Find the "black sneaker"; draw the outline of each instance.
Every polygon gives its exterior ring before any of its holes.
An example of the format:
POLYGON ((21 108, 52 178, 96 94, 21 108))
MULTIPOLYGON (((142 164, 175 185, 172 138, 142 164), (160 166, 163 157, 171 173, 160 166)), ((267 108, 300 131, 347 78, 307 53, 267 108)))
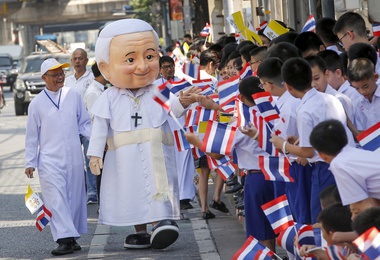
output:
POLYGON ((61 255, 72 254, 73 252, 72 242, 72 238, 64 238, 62 239, 58 239, 57 242, 59 244, 57 248, 51 251, 51 254, 54 255, 61 255))
POLYGON ((212 201, 210 204, 210 208, 211 207, 222 212, 227 213, 229 212, 228 208, 226 206, 222 201, 218 202, 217 202, 213 200, 212 201))
POLYGON ((215 218, 215 215, 210 211, 206 212, 202 212, 202 218, 206 220, 208 219, 212 219, 215 218))
POLYGON ((234 173, 233 175, 231 175, 227 178, 226 183, 227 186, 231 186, 237 183, 238 181, 237 177, 234 173))
POLYGON ((180 209, 182 210, 191 209, 194 207, 190 204, 189 200, 190 201, 189 199, 183 199, 185 200, 180 200, 180 209))
POLYGON ((147 233, 139 233, 137 234, 132 234, 127 236, 124 243, 124 248, 133 249, 142 249, 151 248, 150 239, 151 236, 147 233))
POLYGON ((152 229, 152 234, 150 239, 151 247, 154 249, 165 249, 176 241, 179 235, 179 230, 178 226, 176 222, 172 220, 166 219, 167 220, 162 220, 155 225, 152 229))
POLYGON ((230 189, 226 190, 225 193, 227 194, 231 194, 236 192, 242 189, 243 189, 243 185, 242 185, 239 183, 236 184, 230 187, 230 189))

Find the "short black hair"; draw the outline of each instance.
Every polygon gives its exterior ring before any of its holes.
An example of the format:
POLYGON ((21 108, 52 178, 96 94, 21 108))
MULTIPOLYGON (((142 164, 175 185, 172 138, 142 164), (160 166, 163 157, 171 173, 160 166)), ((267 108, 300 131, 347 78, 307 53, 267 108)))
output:
POLYGON ((247 77, 240 81, 239 86, 239 91, 241 96, 243 96, 249 101, 253 103, 254 103, 254 101, 252 97, 252 95, 260 92, 264 92, 264 90, 263 89, 259 87, 260 83, 260 81, 258 77, 257 77, 251 76, 253 77, 247 77))
POLYGON ((322 122, 315 126, 310 135, 310 143, 316 151, 332 156, 335 156, 340 153, 343 148, 348 144, 347 134, 343 125, 340 121, 334 119, 330 119, 322 122))
POLYGON ((281 67, 282 69, 283 61, 278 58, 268 58, 261 62, 257 70, 257 75, 258 77, 269 81, 273 83, 278 86, 282 86, 281 67))
POLYGON ((332 18, 326 17, 317 20, 316 25, 315 32, 321 39, 323 41, 330 44, 334 44, 338 43, 339 39, 333 31, 333 29, 336 23, 336 20, 332 18))
POLYGON ((319 195, 319 198, 322 204, 326 205, 327 207, 336 203, 341 203, 341 198, 338 190, 336 184, 334 184, 326 187, 322 190, 321 191, 319 195))
POLYGON ((294 31, 290 31, 280 35, 271 41, 270 46, 272 46, 279 43, 285 42, 293 44, 295 40, 299 34, 300 33, 298 33, 294 31))
POLYGON ((227 63, 231 60, 233 60, 241 57, 240 56, 240 55, 238 51, 234 51, 230 53, 226 60, 226 64, 227 63))
POLYGON ((171 56, 163 55, 165 56, 161 56, 159 59, 159 67, 161 68, 163 63, 169 62, 168 63, 174 64, 174 62, 173 58, 169 57, 171 56))
POLYGON ((91 70, 95 78, 100 76, 102 75, 100 71, 96 62, 91 66, 91 70))
POLYGON ((233 36, 227 36, 224 40, 224 46, 225 46, 230 43, 236 44, 237 46, 236 42, 236 38, 233 36))
POLYGON ((339 55, 342 61, 343 65, 343 73, 344 71, 343 75, 347 75, 348 59, 348 57, 347 52, 343 52, 340 54, 339 55))
POLYGON ((255 45, 254 43, 248 40, 243 40, 245 41, 242 41, 237 45, 236 50, 239 51, 244 47, 247 46, 251 46, 251 47, 255 45))
POLYGON ((215 51, 220 55, 223 48, 223 46, 219 44, 212 44, 208 49, 215 51))
POLYGON ((236 68, 236 70, 241 71, 243 67, 242 66, 242 61, 241 57, 237 57, 234 61, 233 64, 236 68))
POLYGON ((337 52, 336 52, 332 50, 323 50, 316 55, 320 57, 325 61, 326 69, 333 72, 335 72, 339 68, 344 76, 345 70, 343 67, 343 63, 342 59, 337 52))
POLYGON ((166 53, 173 52, 174 48, 174 46, 170 45, 166 47, 165 50, 166 53))
POLYGON ((372 227, 376 227, 379 231, 380 229, 380 207, 371 207, 359 213, 355 218, 352 224, 353 230, 360 235, 372 227))
POLYGON ((241 48, 240 48, 239 53, 248 63, 251 59, 251 57, 250 52, 254 49, 259 47, 255 45, 247 45, 245 46, 241 48))
POLYGON ((222 53, 222 57, 221 62, 225 62, 226 63, 230 54, 234 51, 235 51, 237 46, 236 42, 231 42, 227 44, 223 47, 222 53))
POLYGON ((285 82, 291 86, 298 91, 302 91, 306 90, 311 87, 312 79, 312 71, 310 66, 307 61, 301 58, 291 58, 286 61, 283 65, 281 71, 281 76, 285 82))
POLYGON ((207 49, 202 52, 201 51, 200 58, 200 65, 203 66, 207 65, 210 62, 216 63, 215 64, 220 62, 220 56, 217 52, 212 50, 207 49))
POLYGON ((332 231, 333 232, 345 232, 352 231, 352 227, 351 214, 350 210, 348 206, 344 206, 340 203, 336 203, 336 204, 331 205, 320 212, 318 216, 318 221, 320 221, 324 229, 328 232, 332 231))
POLYGON ((258 57, 258 60, 264 60, 267 53, 267 47, 265 46, 261 46, 256 48, 255 48, 250 51, 250 56, 253 56, 258 57))
POLYGON ((324 46, 323 42, 317 34, 313 32, 307 31, 308 32, 304 32, 300 33, 294 41, 294 45, 299 49, 300 49, 302 53, 312 50, 318 51, 319 53, 320 49, 321 44, 322 45, 324 46))
POLYGON ((326 71, 326 66, 325 61, 320 57, 315 55, 311 55, 305 58, 305 60, 310 64, 311 68, 318 67, 324 74, 326 71))
POLYGON ((350 62, 355 59, 360 58, 365 58, 369 59, 376 67, 378 56, 378 55, 375 48, 371 45, 366 43, 356 43, 351 45, 347 53, 348 53, 348 59, 350 62))
POLYGON ((275 44, 272 48, 271 47, 267 53, 266 58, 275 57, 276 57, 280 59, 284 62, 289 59, 292 58, 296 57, 300 57, 302 56, 299 49, 294 45, 290 43, 284 42, 280 42, 282 43, 275 44))
POLYGON ((359 14, 354 12, 347 12, 345 13, 339 17, 332 31, 336 34, 340 33, 343 34, 347 32, 348 31, 353 31, 357 34, 362 37, 367 37, 366 32, 366 27, 364 18, 359 14))
POLYGON ((192 40, 192 36, 190 34, 186 34, 182 37, 185 38, 190 38, 188 39, 192 40))
POLYGON ((372 62, 369 60, 365 58, 359 58, 352 61, 351 61, 347 69, 347 76, 349 80, 350 81, 354 82, 358 82, 364 80, 370 79, 373 77, 375 68, 372 62))

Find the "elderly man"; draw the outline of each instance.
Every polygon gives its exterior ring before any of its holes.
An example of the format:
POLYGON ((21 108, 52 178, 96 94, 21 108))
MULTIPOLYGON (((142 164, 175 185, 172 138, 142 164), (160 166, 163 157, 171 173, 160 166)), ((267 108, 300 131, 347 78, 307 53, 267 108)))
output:
POLYGON ((85 187, 83 171, 83 158, 79 134, 89 138, 91 131, 91 120, 80 95, 68 87, 63 87, 65 76, 63 69, 71 65, 67 63, 61 64, 56 59, 46 59, 41 66, 41 75, 46 84, 45 89, 36 96, 29 105, 26 132, 25 157, 26 163, 25 175, 29 178, 33 178, 33 173, 37 167, 45 206, 52 214, 50 225, 53 239, 60 245, 50 253, 54 255, 65 255, 81 249, 76 240, 80 235, 87 232, 87 216, 85 187))

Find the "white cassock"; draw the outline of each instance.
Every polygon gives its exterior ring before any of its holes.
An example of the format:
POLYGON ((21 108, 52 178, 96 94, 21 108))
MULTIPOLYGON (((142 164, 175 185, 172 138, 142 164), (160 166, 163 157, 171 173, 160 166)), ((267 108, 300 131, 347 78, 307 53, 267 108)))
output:
MULTIPOLYGON (((179 219, 180 215, 179 208, 179 197, 173 136, 167 120, 169 116, 162 106, 153 100, 154 88, 152 84, 151 86, 139 89, 133 94, 131 90, 112 87, 108 89, 98 98, 91 111, 94 116, 93 129, 87 156, 93 156, 102 157, 106 142, 108 147, 104 161, 100 194, 100 202, 99 223, 117 226, 128 226, 149 223, 165 219, 179 219), (164 187, 167 196, 166 200, 154 197, 164 187), (142 118, 136 119, 131 117, 137 115, 142 118)), ((172 98, 171 103, 172 112, 177 116, 181 116, 185 111, 177 98, 172 98)))
POLYGON ((58 109, 53 103, 58 104, 59 96, 60 91, 56 92, 52 92, 46 89, 37 95, 29 105, 26 132, 25 157, 26 163, 26 167, 32 167, 37 169, 45 206, 52 213, 52 217, 50 221, 51 230, 54 240, 70 237, 80 237, 80 234, 87 233, 87 218, 86 195, 85 190, 83 156, 79 134, 89 138, 91 131, 91 123, 90 118, 82 99, 78 93, 67 87, 63 87, 58 109))

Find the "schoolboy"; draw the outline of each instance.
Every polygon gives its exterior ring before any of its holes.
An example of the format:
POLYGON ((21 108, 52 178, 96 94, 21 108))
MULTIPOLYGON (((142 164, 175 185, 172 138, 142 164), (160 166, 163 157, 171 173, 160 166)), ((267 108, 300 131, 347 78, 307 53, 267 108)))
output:
MULTIPOLYGON (((281 136, 285 139, 289 136, 298 136, 296 117, 296 112, 300 102, 301 101, 290 94, 282 83, 281 70, 283 63, 279 58, 268 58, 261 63, 257 71, 262 87, 263 85, 264 90, 270 92, 272 96, 277 96, 276 104, 280 112, 281 117, 285 120, 283 124, 281 119, 275 123, 275 127, 281 131, 281 136)), ((287 195, 294 219, 299 223, 311 223, 310 204, 311 174, 311 167, 307 164, 304 166, 295 162, 290 166, 290 174, 296 182, 289 182, 285 183, 285 191, 287 195)))
POLYGON ((380 90, 376 83, 378 79, 378 75, 374 71, 374 67, 373 63, 369 60, 364 58, 360 58, 354 60, 349 64, 347 74, 349 80, 351 84, 362 96, 353 103, 354 111, 355 115, 355 125, 360 132, 369 128, 375 124, 380 121, 380 90))
POLYGON ((302 53, 302 57, 306 57, 311 55, 315 55, 319 52, 326 49, 322 41, 319 37, 318 35, 313 32, 307 31, 309 32, 303 32, 298 35, 294 42, 294 44, 302 53))
POLYGON ((340 121, 331 119, 320 123, 312 130, 310 137, 310 142, 319 155, 326 163, 330 164, 330 170, 334 175, 341 199, 344 206, 350 204, 350 208, 355 208, 361 211, 374 206, 380 206, 379 200, 380 198, 380 165, 376 163, 378 160, 378 153, 355 148, 348 146, 348 140, 345 128, 340 121))
MULTIPOLYGON (((312 73, 310 65, 304 59, 298 58, 293 58, 286 61, 283 66, 281 75, 284 81, 285 86, 294 97, 302 99, 297 114, 297 128, 299 135, 299 144, 295 146, 296 137, 290 138, 286 141, 282 138, 273 134, 271 140, 275 147, 284 151, 298 156, 307 158, 312 167, 311 208, 311 222, 315 223, 318 215, 321 210, 321 206, 319 200, 319 193, 325 187, 335 183, 333 175, 328 169, 328 165, 321 159, 311 145, 309 141, 310 134, 313 128, 319 123, 325 120, 333 118, 337 119, 346 125, 346 115, 342 106, 338 99, 332 96, 319 92, 311 86, 312 78, 312 73)), ((354 144, 353 137, 351 139, 352 146, 354 144)))
POLYGON ((337 91, 328 84, 326 77, 326 65, 322 58, 315 56, 309 56, 304 59, 310 64, 312 71, 312 86, 320 92, 333 95, 340 101, 343 106, 348 117, 354 123, 354 117, 353 106, 351 100, 345 95, 337 91))
MULTIPOLYGON (((265 181, 264 176, 260 170, 258 156, 261 155, 267 155, 267 153, 258 147, 258 142, 242 133, 240 131, 236 131, 233 146, 236 152, 239 168, 245 170, 246 174, 244 185, 244 203, 246 227, 246 232, 247 238, 250 234, 257 239, 263 244, 273 251, 275 250, 275 235, 267 218, 261 208, 261 205, 274 199, 274 191, 273 182, 269 181, 265 181)), ((255 106, 255 104, 251 96, 256 93, 264 91, 259 86, 260 82, 257 77, 249 77, 242 80, 239 85, 239 90, 242 102, 250 107, 255 106)), ((186 137, 188 141, 199 148, 202 148, 202 143, 196 135, 190 133, 186 133, 186 137)), ((216 159, 221 155, 214 154, 208 154, 216 159)))
POLYGON ((276 57, 280 59, 284 62, 289 59, 291 58, 298 57, 302 57, 302 53, 301 52, 296 46, 290 43, 286 42, 282 42, 277 44, 268 50, 268 52, 265 58, 276 57))
POLYGON ((257 73, 257 71, 258 67, 263 60, 264 60, 267 53, 267 48, 266 46, 262 46, 251 50, 250 53, 250 61, 249 61, 253 75, 254 77, 257 73))
POLYGON ((336 20, 332 18, 326 17, 324 17, 317 20, 315 29, 315 33, 319 36, 327 50, 331 50, 338 54, 338 56, 341 52, 341 46, 339 46, 339 41, 338 37, 334 34, 333 29, 336 23, 336 20))

